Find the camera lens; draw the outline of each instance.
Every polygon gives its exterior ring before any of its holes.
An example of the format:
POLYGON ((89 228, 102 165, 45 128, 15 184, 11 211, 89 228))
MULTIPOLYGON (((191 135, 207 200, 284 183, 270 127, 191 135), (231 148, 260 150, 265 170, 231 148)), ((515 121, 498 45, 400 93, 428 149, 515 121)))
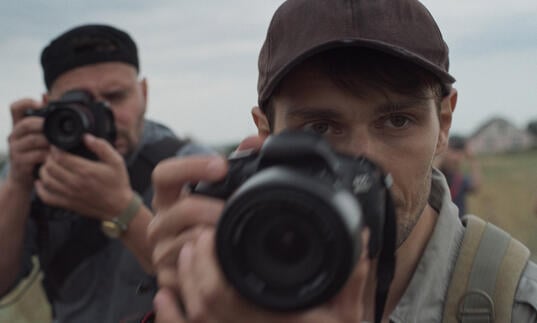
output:
POLYGON ((270 309, 287 311, 301 309, 327 300, 344 284, 361 250, 358 238, 361 225, 361 211, 354 196, 345 190, 338 190, 324 182, 316 180, 311 175, 298 173, 284 168, 274 167, 257 173, 241 186, 229 199, 224 210, 218 226, 216 238, 216 250, 221 267, 227 279, 243 296, 257 304, 270 309))
POLYGON ((75 122, 73 119, 69 118, 63 118, 63 119, 59 121, 59 132, 60 132, 65 136, 69 136, 73 134, 76 130, 75 122))
POLYGON ((328 245, 322 243, 324 235, 322 225, 312 216, 313 210, 306 208, 298 203, 283 200, 276 203, 257 203, 256 211, 245 218, 243 236, 236 242, 241 249, 247 263, 247 267, 258 276, 260 280, 275 288, 297 289, 322 271, 323 260, 326 253, 325 250, 328 245))
POLYGON ((267 234, 264 243, 265 247, 264 248, 266 254, 276 262, 287 264, 295 264, 305 258, 308 253, 310 247, 305 235, 296 223, 285 223, 280 223, 271 228, 267 234))
POLYGON ((51 143, 65 150, 68 150, 79 146, 82 142, 82 137, 88 126, 88 121, 86 116, 77 109, 69 107, 59 107, 54 110, 45 118, 44 131, 47 138, 51 143))

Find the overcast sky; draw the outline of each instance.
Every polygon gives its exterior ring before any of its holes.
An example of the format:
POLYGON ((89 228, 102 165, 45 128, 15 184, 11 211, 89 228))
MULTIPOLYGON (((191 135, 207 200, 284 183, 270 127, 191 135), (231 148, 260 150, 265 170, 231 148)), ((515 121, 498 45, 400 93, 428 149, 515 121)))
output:
MULTIPOLYGON (((0 1, 0 151, 7 150, 7 137, 11 129, 9 103, 21 97, 41 98, 44 88, 38 57, 43 47, 54 37, 68 28, 85 23, 109 23, 128 31, 136 40, 140 51, 141 74, 149 80, 149 99, 148 116, 168 125, 178 133, 211 144, 220 144, 236 141, 256 131, 248 113, 256 102, 257 58, 270 18, 282 0, 213 0, 197 1, 175 0, 33 0, 11 1, 0 1)), ((537 0, 453 0, 447 1, 423 0, 437 20, 451 51, 451 74, 457 78, 456 86, 459 91, 459 102, 455 114, 453 131, 468 135, 487 119, 497 116, 505 117, 520 127, 525 127, 528 120, 537 119, 537 0)))

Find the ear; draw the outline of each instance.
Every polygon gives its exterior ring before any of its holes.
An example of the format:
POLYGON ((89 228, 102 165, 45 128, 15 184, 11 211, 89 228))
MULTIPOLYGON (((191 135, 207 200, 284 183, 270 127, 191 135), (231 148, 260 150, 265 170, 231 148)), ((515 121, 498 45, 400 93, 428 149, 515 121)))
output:
POLYGON ((443 98, 441 104, 439 115, 439 133, 436 150, 436 156, 437 156, 445 151, 447 146, 449 135, 449 131, 451 126, 453 113, 457 104, 458 94, 457 90, 454 88, 452 88, 449 95, 443 98))
POLYGON ((140 82, 141 89, 144 101, 144 106, 147 106, 148 94, 148 89, 147 78, 144 77, 140 82))
POLYGON ((256 106, 252 108, 251 113, 255 124, 258 130, 258 135, 262 137, 266 137, 269 136, 271 132, 270 125, 268 121, 267 117, 263 111, 257 106, 256 106))
POLYGON ((50 98, 50 96, 48 92, 47 93, 43 93, 42 96, 42 104, 45 105, 49 102, 50 98))

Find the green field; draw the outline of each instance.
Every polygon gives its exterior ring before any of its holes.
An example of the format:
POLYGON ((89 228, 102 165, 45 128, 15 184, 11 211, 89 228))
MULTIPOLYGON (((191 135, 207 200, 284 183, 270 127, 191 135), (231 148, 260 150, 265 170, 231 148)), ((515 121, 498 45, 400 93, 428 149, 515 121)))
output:
POLYGON ((468 212, 478 215, 511 233, 514 237, 526 244, 532 250, 532 259, 537 260, 537 215, 534 210, 537 199, 537 149, 529 152, 492 156, 483 156, 478 158, 481 164, 483 181, 480 191, 468 199, 468 212))

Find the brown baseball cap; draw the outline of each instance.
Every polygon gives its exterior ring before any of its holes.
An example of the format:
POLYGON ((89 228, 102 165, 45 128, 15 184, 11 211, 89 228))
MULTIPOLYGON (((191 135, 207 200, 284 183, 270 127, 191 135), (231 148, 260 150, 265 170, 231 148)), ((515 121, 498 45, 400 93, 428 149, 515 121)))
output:
POLYGON ((456 80, 448 73, 449 65, 448 48, 435 21, 429 11, 418 0, 287 0, 277 9, 268 28, 267 35, 259 56, 258 100, 260 107, 264 104, 279 83, 290 70, 311 56, 330 49, 346 47, 361 47, 381 51, 417 65, 437 76, 444 85, 452 84, 456 80))

